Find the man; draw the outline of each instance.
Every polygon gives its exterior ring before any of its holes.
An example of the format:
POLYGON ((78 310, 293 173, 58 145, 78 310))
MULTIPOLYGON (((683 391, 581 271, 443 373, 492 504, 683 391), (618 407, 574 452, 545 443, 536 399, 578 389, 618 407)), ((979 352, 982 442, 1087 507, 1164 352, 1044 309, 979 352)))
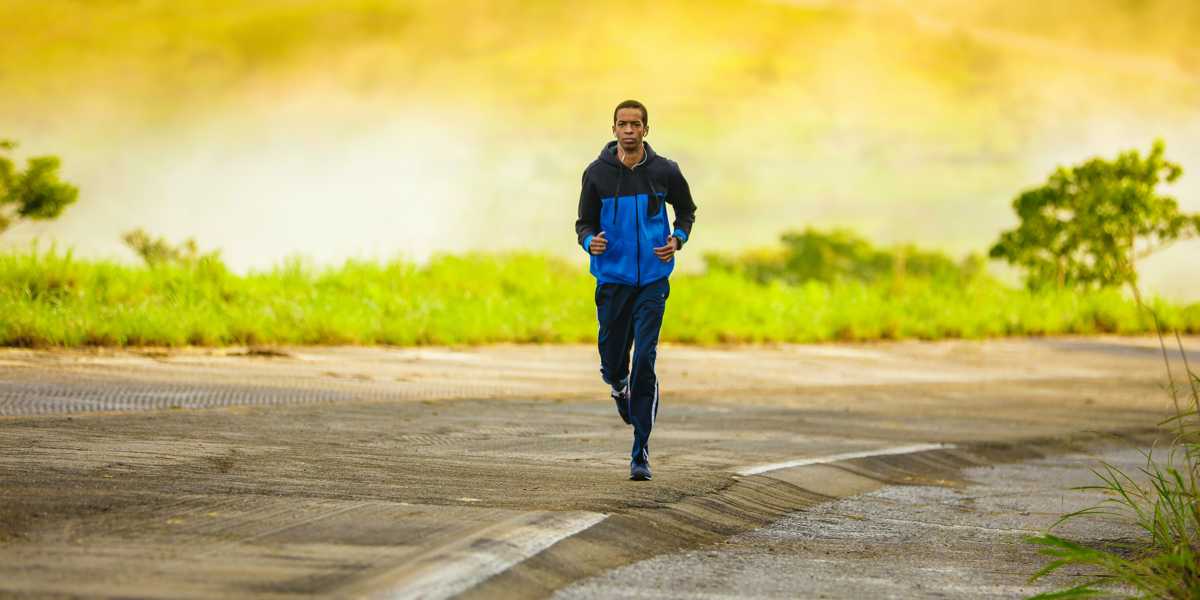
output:
POLYGON ((687 183, 675 162, 656 154, 644 138, 648 132, 648 111, 640 102, 631 99, 620 103, 613 112, 613 137, 583 173, 576 228, 579 243, 590 255, 590 270, 597 280, 595 295, 599 325, 598 340, 602 379, 612 387, 611 395, 624 422, 634 427, 630 480, 651 480, 648 441, 658 409, 659 383, 654 371, 657 344, 669 288, 668 278, 674 266, 674 255, 690 237, 696 208, 687 183), (672 204, 675 220, 669 228, 664 203, 672 204), (628 358, 633 347, 632 369, 628 358))

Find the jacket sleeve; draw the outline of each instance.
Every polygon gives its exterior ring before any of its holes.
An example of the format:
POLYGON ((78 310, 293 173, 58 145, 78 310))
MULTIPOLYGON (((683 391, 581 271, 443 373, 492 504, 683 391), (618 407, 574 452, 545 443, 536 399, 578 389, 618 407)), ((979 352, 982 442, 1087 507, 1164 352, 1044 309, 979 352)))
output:
POLYGON ((680 249, 686 243, 690 236, 695 219, 696 206, 691 195, 690 188, 677 164, 672 163, 673 168, 669 180, 669 188, 666 200, 672 205, 675 218, 673 224, 673 235, 680 240, 680 249))
POLYGON ((582 177, 581 190, 578 208, 578 215, 575 225, 578 244, 587 252, 591 237, 600 231, 600 220, 601 202, 593 184, 589 179, 587 169, 585 169, 582 177))

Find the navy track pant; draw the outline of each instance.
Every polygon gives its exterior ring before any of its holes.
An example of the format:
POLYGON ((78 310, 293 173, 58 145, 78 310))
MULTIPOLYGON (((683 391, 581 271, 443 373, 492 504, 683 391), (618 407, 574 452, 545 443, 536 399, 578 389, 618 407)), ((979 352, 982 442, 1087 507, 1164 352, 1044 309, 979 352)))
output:
POLYGON ((631 389, 629 413, 634 432, 634 436, 631 458, 634 463, 647 464, 649 455, 648 442, 658 409, 659 389, 655 368, 656 351, 666 303, 670 290, 668 279, 664 278, 639 287, 609 283, 597 285, 595 296, 599 326, 598 339, 602 379, 613 386, 628 378, 631 389), (630 363, 630 349, 633 348, 632 367, 630 363))

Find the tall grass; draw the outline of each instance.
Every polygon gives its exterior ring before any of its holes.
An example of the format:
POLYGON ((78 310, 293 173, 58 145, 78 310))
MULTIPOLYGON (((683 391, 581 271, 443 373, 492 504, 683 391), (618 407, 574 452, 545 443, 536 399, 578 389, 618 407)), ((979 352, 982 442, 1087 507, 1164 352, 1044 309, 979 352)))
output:
MULTIPOLYGON (((237 275, 213 257, 186 264, 131 266, 110 261, 82 260, 52 249, 0 255, 0 345, 14 346, 324 344, 450 344, 591 342, 595 335, 594 282, 582 264, 535 254, 471 254, 439 256, 423 266, 401 260, 383 263, 349 261, 338 267, 317 269, 296 258, 268 271, 237 275)), ((662 338, 668 341, 705 344, 735 342, 786 342, 1106 333, 1132 334, 1150 331, 1153 323, 1117 291, 1074 293, 1050 291, 1034 293, 1006 286, 983 274, 955 282, 913 278, 876 282, 761 283, 733 272, 714 270, 704 275, 675 275, 662 338)), ((1159 301, 1155 305, 1168 327, 1200 333, 1200 304, 1180 306, 1159 301)))
POLYGON ((1151 451, 1144 452, 1145 464, 1132 474, 1104 461, 1094 472, 1100 483, 1077 489, 1099 491, 1108 497, 1099 504, 1065 515, 1055 525, 1077 518, 1112 518, 1133 524, 1144 533, 1140 539, 1098 547, 1092 547, 1048 533, 1031 539, 1051 561, 1031 577, 1036 580, 1065 567, 1082 567, 1092 573, 1072 587, 1037 595, 1038 599, 1113 596, 1143 598, 1200 599, 1200 377, 1191 368, 1178 333, 1175 340, 1184 362, 1185 385, 1176 386, 1161 333, 1159 339, 1168 372, 1169 388, 1176 414, 1162 424, 1172 430, 1173 437, 1164 457, 1151 451))
POLYGON ((442 257, 423 267, 400 261, 385 264, 351 261, 335 269, 318 270, 295 258, 270 271, 241 276, 231 273, 217 260, 203 260, 193 265, 167 264, 135 268, 107 261, 79 261, 66 254, 50 253, 0 256, 0 344, 41 346, 122 345, 325 344, 440 344, 577 341, 592 333, 585 306, 591 292, 586 280, 567 265, 535 255, 471 255, 442 257))

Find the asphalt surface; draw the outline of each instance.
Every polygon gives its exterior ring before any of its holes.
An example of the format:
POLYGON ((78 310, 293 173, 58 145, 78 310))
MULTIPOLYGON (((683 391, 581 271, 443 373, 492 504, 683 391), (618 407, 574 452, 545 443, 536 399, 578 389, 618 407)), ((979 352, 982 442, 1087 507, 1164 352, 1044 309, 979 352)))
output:
POLYGON ((656 475, 648 484, 627 481, 630 429, 620 422, 598 377, 594 348, 582 346, 396 349, 376 348, 89 351, 0 350, 0 595, 111 597, 542 597, 639 561, 711 546, 825 503, 892 485, 957 486, 963 469, 1057 456, 1103 441, 1095 432, 1117 432, 1140 444, 1169 409, 1158 345, 1149 339, 1088 338, 959 342, 723 348, 661 347, 662 404, 650 451, 656 475))
MULTIPOLYGON (((873 492, 821 504, 787 516, 773 524, 707 547, 655 557, 576 583, 553 596, 560 600, 582 600, 604 598, 706 600, 725 598, 763 599, 792 598, 965 598, 996 599, 1022 598, 1079 584, 1079 570, 1072 568, 1033 583, 1028 579, 1049 561, 1026 538, 1048 531, 1062 515, 1101 503, 1106 497, 1098 492, 1068 489, 1099 484, 1091 470, 1103 461, 1136 476, 1149 449, 1117 444, 1096 453, 1062 455, 1018 463, 965 469, 953 486, 889 486, 873 492)), ((1097 548, 1121 540, 1139 540, 1140 530, 1126 519, 1072 519, 1053 529, 1053 533, 1097 548)))

